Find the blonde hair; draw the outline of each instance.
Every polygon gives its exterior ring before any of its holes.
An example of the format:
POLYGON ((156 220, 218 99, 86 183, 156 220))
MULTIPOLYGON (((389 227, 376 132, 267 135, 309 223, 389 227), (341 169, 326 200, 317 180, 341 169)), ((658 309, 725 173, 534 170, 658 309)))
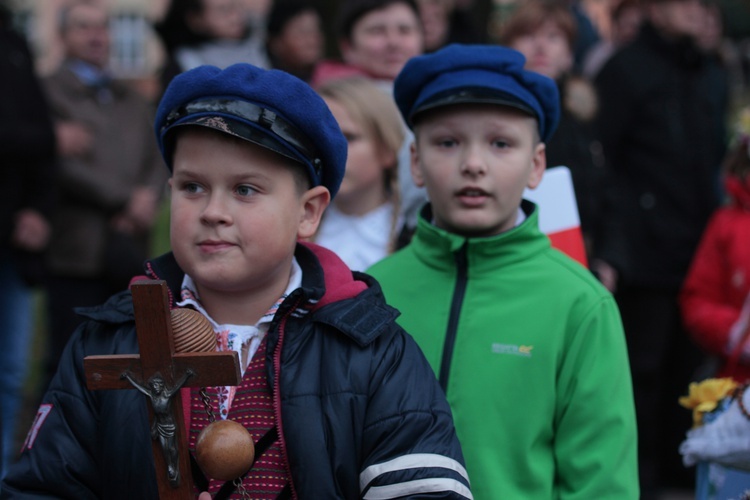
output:
POLYGON ((320 85, 316 90, 322 97, 335 101, 345 108, 350 117, 362 127, 376 141, 377 147, 382 148, 392 153, 393 163, 384 170, 384 187, 393 206, 393 216, 391 226, 389 253, 393 251, 397 235, 398 218, 400 206, 398 171, 398 157, 399 151, 405 139, 405 128, 398 110, 392 97, 379 88, 369 79, 362 77, 349 77, 330 80, 320 85))

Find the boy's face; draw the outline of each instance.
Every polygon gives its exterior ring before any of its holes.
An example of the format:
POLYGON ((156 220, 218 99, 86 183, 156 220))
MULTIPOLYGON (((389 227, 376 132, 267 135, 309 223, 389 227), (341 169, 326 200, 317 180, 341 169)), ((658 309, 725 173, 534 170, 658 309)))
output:
POLYGON ((360 18, 353 26, 350 39, 341 42, 342 57, 346 63, 361 69, 376 78, 390 80, 395 78, 409 59, 422 53, 423 47, 422 32, 418 15, 405 3, 393 3, 381 9, 371 11, 360 18))
POLYGON ((546 165, 544 144, 539 142, 536 119, 509 107, 493 105, 461 105, 446 107, 433 111, 419 121, 415 130, 416 139, 411 150, 411 163, 412 175, 417 185, 426 187, 431 202, 435 224, 446 231, 471 237, 484 237, 498 234, 514 227, 521 198, 525 188, 535 188, 541 180, 546 165))
POLYGON ((297 238, 309 238, 316 230, 322 213, 330 198, 328 190, 321 186, 304 191, 296 180, 294 169, 303 167, 290 165, 291 161, 269 150, 248 142, 232 140, 218 132, 196 127, 187 127, 178 133, 173 163, 173 175, 169 182, 171 189, 171 244, 176 260, 184 271, 192 277, 201 295, 207 292, 237 295, 262 295, 264 290, 284 290, 288 282, 291 262, 297 238))

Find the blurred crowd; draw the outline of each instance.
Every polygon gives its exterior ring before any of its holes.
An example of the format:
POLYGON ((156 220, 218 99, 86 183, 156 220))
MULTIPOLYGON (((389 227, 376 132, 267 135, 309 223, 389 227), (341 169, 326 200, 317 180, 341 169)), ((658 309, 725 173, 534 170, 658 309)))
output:
MULTIPOLYGON (((159 41, 163 56, 148 91, 116 76, 111 67, 110 13, 106 2, 70 0, 55 15, 63 55, 54 71, 40 72, 27 34, 16 28, 14 2, 0 3, 0 158, 3 182, 0 258, 0 310, 1 466, 12 461, 27 422, 19 422, 32 342, 35 291, 44 294, 45 364, 37 392, 43 391, 78 320, 73 308, 97 305, 142 272, 144 258, 169 248, 164 223, 167 174, 153 140, 153 111, 158 98, 175 75, 204 63, 225 67, 237 61, 286 71, 309 83, 324 97, 350 143, 346 177, 314 241, 335 250, 353 270, 363 270, 408 243, 426 194, 410 180, 410 135, 391 99, 392 83, 409 58, 455 43, 503 44, 524 53, 527 67, 556 81, 563 106, 561 123, 547 146, 547 166, 567 165, 572 175, 584 243, 591 272, 616 296, 625 329, 634 384, 639 433, 639 456, 642 499, 655 498, 666 488, 692 488, 694 472, 682 466, 677 449, 692 419, 676 402, 690 381, 717 373, 716 359, 750 365, 750 355, 734 355, 744 344, 750 307, 750 275, 728 272, 727 284, 714 282, 722 269, 750 269, 750 253, 728 249, 749 244, 738 240, 716 250, 711 264, 694 262, 709 222, 719 209, 750 194, 746 172, 735 165, 748 162, 750 129, 736 126, 750 102, 750 5, 729 0, 522 0, 495 2, 472 0, 341 0, 327 4, 312 0, 274 0, 251 12, 240 0, 172 0, 149 28, 159 41), (694 318, 703 291, 714 304, 726 300, 724 311, 694 318), (740 264, 717 262, 728 251, 740 264), (724 326, 714 327, 714 316, 721 316, 724 326)), ((750 368, 729 374, 745 378, 750 368)))

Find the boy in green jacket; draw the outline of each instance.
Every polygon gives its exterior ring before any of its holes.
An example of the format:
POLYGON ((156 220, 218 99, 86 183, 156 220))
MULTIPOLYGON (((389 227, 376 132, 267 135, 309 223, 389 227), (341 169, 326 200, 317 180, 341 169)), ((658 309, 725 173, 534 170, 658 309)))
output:
POLYGON ((421 212, 415 237, 408 246, 368 270, 379 280, 390 303, 401 310, 400 324, 415 337, 438 377, 451 406, 476 499, 638 499, 635 414, 627 352, 619 314, 613 298, 585 268, 551 247, 548 238, 538 230, 538 208, 522 198, 524 189, 538 186, 546 167, 545 146, 559 119, 559 97, 553 80, 523 69, 525 59, 520 53, 503 47, 452 45, 434 53, 411 59, 395 81, 394 96, 403 116, 416 135, 411 148, 411 172, 417 185, 425 186, 431 201, 421 212))

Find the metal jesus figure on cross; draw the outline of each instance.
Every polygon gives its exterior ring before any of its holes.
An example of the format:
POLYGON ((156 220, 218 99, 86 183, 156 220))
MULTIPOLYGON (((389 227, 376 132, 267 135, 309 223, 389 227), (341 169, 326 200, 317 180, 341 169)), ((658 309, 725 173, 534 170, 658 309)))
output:
POLYGON ((241 383, 241 373, 237 353, 233 351, 198 353, 176 353, 173 340, 167 288, 166 283, 157 279, 137 282, 131 286, 140 354, 88 356, 84 359, 87 386, 90 390, 105 389, 137 389, 145 395, 148 405, 152 435, 152 450, 154 455, 160 499, 188 499, 193 497, 189 455, 180 388, 237 385, 241 383))
POLYGON ((192 370, 187 370, 180 381, 173 388, 167 388, 163 379, 159 373, 153 375, 145 386, 132 378, 128 372, 124 372, 121 377, 125 378, 137 389, 150 399, 153 412, 153 420, 151 430, 152 440, 159 440, 167 465, 167 474, 171 485, 177 488, 180 479, 178 461, 179 456, 176 435, 177 426, 174 420, 171 404, 172 398, 193 374, 192 370))

